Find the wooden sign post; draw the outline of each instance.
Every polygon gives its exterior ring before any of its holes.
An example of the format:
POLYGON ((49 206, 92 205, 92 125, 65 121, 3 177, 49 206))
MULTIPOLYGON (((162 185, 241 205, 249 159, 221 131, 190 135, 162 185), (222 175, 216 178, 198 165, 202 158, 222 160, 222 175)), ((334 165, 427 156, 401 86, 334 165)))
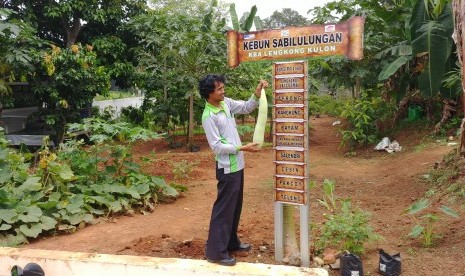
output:
POLYGON ((308 201, 309 193, 308 189, 309 161, 308 141, 307 70, 307 61, 295 61, 291 62, 278 62, 273 64, 273 125, 274 133, 273 137, 274 157, 274 163, 275 203, 274 207, 275 217, 275 260, 282 261, 284 253, 283 204, 292 204, 300 206, 300 235, 301 265, 309 268, 309 206, 308 201))
MULTIPOLYGON (((274 212, 275 222, 275 259, 282 262, 284 252, 283 235, 283 204, 292 204, 300 207, 300 238, 301 266, 309 267, 309 193, 308 189, 309 173, 309 160, 307 88, 308 76, 307 61, 292 61, 290 62, 277 62, 273 64, 273 120, 274 172, 275 194, 274 212)), ((249 62, 267 60, 277 60, 301 58, 341 55, 353 60, 363 59, 363 47, 364 17, 355 16, 344 22, 337 24, 314 25, 301 27, 294 27, 245 33, 241 33, 232 30, 227 32, 228 52, 228 65, 235 68, 242 62, 249 62)))

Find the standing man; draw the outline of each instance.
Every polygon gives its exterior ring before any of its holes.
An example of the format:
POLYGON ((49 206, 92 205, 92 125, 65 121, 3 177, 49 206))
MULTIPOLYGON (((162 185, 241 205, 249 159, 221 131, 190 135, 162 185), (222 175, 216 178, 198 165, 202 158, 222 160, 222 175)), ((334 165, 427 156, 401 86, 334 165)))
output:
POLYGON ((209 144, 216 156, 216 177, 218 181, 217 188, 217 198, 213 206, 206 249, 206 258, 210 262, 231 266, 236 265, 236 260, 229 255, 229 251, 247 251, 251 250, 251 245, 240 242, 237 233, 242 207, 244 179, 244 151, 255 152, 260 150, 255 142, 243 146, 236 128, 234 114, 247 114, 253 111, 258 105, 258 99, 261 94, 261 89, 268 87, 268 82, 264 80, 260 81, 254 93, 248 101, 237 101, 226 97, 224 88, 225 78, 220 75, 209 74, 200 80, 199 87, 200 95, 207 101, 202 117, 202 124, 209 144))

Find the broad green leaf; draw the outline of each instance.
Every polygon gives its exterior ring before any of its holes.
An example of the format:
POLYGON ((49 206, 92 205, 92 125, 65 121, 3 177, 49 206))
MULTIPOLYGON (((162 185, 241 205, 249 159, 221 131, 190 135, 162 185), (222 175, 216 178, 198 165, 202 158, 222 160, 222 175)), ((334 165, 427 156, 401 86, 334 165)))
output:
POLYGON ((60 164, 60 169, 59 173, 60 177, 64 180, 71 180, 74 176, 74 174, 72 170, 68 164, 60 164))
POLYGON ((418 84, 420 89, 424 96, 432 97, 436 95, 439 91, 445 71, 445 64, 448 58, 448 54, 450 51, 449 39, 446 35, 446 31, 443 25, 433 21, 429 21, 420 28, 419 33, 422 33, 412 43, 414 54, 417 54, 427 52, 428 56, 426 67, 418 79, 418 84))
POLYGON ((409 232, 409 236, 410 236, 414 238, 418 237, 423 231, 424 229, 424 227, 420 225, 415 225, 412 229, 410 233, 409 232))
POLYGON ((80 213, 76 214, 74 214, 69 216, 68 220, 71 225, 77 225, 81 223, 83 220, 84 222, 84 214, 80 213))
POLYGON ((111 205, 114 200, 111 200, 105 197, 101 196, 91 196, 90 198, 94 199, 97 203, 102 204, 108 207, 111 205))
POLYGON ((242 27, 242 30, 245 32, 250 32, 251 29, 254 21, 255 16, 257 12, 257 8, 255 5, 251 8, 250 13, 246 19, 242 27))
POLYGON ((428 207, 430 203, 429 202, 427 199, 423 199, 416 202, 407 208, 403 213, 414 214, 419 212, 423 210, 428 207))
POLYGON ((3 223, 5 224, 1 224, 0 227, 0 231, 5 231, 11 229, 12 227, 11 225, 7 224, 3 223))
POLYGON ((378 80, 382 81, 387 79, 395 73, 396 73, 399 68, 407 63, 408 63, 411 58, 411 56, 399 56, 398 58, 391 63, 386 65, 379 74, 378 76, 378 80))
POLYGON ((29 177, 20 187, 19 185, 18 189, 24 192, 25 191, 37 191, 41 190, 42 186, 39 181, 40 181, 40 177, 29 177))
POLYGON ((263 30, 262 21, 259 16, 255 16, 254 20, 254 24, 257 31, 262 30, 263 30))
POLYGON ((43 230, 47 231, 55 228, 57 224, 57 221, 51 217, 46 216, 42 216, 40 219, 40 221, 42 225, 43 230))
POLYGON ((0 234, 0 246, 13 247, 15 247, 19 245, 27 243, 27 239, 22 233, 18 233, 17 235, 8 234, 4 236, 0 234))
POLYGON ((335 187, 335 182, 327 179, 326 178, 323 182, 323 190, 325 194, 325 195, 329 196, 333 195, 335 187))
POLYGON ((81 211, 84 204, 84 202, 82 201, 75 201, 77 202, 73 202, 66 205, 65 209, 71 214, 75 214, 80 212, 81 211))
POLYGON ((122 210, 122 206, 121 205, 118 201, 114 201, 113 203, 112 201, 108 207, 111 211, 116 212, 118 212, 122 210))
POLYGON ((412 40, 416 39, 419 35, 417 32, 423 24, 427 22, 429 18, 428 19, 428 15, 427 6, 425 6, 425 1, 421 0, 417 0, 412 12, 410 19, 409 27, 411 34, 411 40, 412 40))
POLYGON ((240 27, 238 18, 236 10, 235 5, 233 2, 230 6, 229 13, 230 11, 231 20, 233 27, 234 30, 239 31, 240 31, 240 27))
POLYGON ((92 214, 84 214, 83 219, 84 222, 88 223, 92 223, 94 222, 94 218, 92 214))
POLYGON ((134 186, 133 186, 137 191, 140 195, 142 195, 148 193, 150 190, 150 188, 148 184, 146 183, 142 184, 134 186))
POLYGON ((12 176, 11 171, 8 166, 3 166, 0 170, 0 184, 2 184, 8 182, 11 178, 12 176))
POLYGON ((175 197, 179 195, 178 191, 174 188, 168 185, 164 180, 164 179, 156 177, 152 177, 152 181, 154 181, 154 185, 155 183, 157 187, 161 188, 164 195, 168 196, 175 197))
POLYGON ((58 201, 48 201, 44 202, 38 202, 37 205, 39 207, 42 209, 47 210, 49 210, 56 207, 58 203, 58 201))
POLYGON ((132 186, 128 189, 126 189, 126 193, 130 195, 134 198, 136 199, 140 199, 141 198, 139 193, 137 189, 133 186, 132 186))
POLYGON ((16 215, 16 211, 15 213, 14 210, 6 209, 0 209, 0 222, 3 221, 4 221, 8 223, 14 223, 17 221, 13 219, 16 215))
POLYGON ((451 207, 445 206, 444 205, 439 208, 446 214, 453 217, 458 218, 459 218, 459 216, 457 212, 450 208, 451 207))
POLYGON ((43 231, 41 223, 35 223, 28 227, 28 226, 24 224, 19 227, 19 229, 25 236, 35 238, 43 231))
POLYGON ((42 215, 43 214, 41 209, 36 206, 30 206, 26 208, 27 209, 23 213, 18 215, 18 219, 24 222, 39 222, 39 219, 42 215))

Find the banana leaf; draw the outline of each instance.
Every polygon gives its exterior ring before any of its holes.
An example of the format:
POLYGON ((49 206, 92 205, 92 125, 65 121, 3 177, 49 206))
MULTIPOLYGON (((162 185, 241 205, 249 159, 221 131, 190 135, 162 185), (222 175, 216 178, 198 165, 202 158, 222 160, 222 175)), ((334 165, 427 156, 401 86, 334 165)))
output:
POLYGON ((448 58, 452 44, 449 43, 445 27, 440 23, 433 21, 429 21, 420 28, 417 33, 421 34, 412 43, 414 55, 427 52, 429 55, 425 69, 419 76, 418 81, 419 88, 424 96, 432 97, 436 95, 439 91, 446 68, 445 64, 448 58))
POLYGON ((242 30, 245 32, 249 32, 252 27, 253 23, 254 23, 254 19, 257 12, 257 7, 254 5, 251 9, 250 13, 244 23, 242 27, 242 30))
POLYGON ((378 80, 382 81, 387 79, 395 73, 396 73, 399 68, 407 63, 411 58, 411 56, 399 56, 398 58, 391 63, 384 66, 378 77, 378 80))
POLYGON ((233 2, 230 6, 230 14, 233 27, 234 30, 239 31, 240 31, 240 27, 238 18, 234 3, 233 2))

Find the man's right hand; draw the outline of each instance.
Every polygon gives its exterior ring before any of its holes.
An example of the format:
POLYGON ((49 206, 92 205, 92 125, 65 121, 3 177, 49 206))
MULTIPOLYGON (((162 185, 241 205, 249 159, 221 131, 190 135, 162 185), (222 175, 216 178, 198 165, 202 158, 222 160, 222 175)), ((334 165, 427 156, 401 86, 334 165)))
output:
POLYGON ((240 151, 256 152, 262 150, 258 147, 258 143, 250 143, 240 147, 240 151))

